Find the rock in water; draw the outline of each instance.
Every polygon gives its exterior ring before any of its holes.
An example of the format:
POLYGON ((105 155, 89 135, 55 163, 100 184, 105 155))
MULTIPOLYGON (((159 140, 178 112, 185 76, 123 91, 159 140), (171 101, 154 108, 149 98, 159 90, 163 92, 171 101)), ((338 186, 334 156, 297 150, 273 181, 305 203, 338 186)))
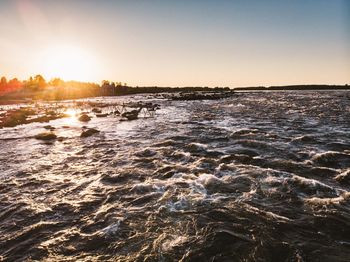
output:
POLYGON ((128 112, 124 112, 122 115, 122 117, 126 118, 128 120, 134 120, 138 119, 138 115, 142 108, 137 109, 139 110, 133 110, 128 112))
POLYGON ((90 118, 87 114, 82 114, 79 118, 78 120, 83 122, 87 122, 91 120, 91 116, 90 118))
POLYGON ((101 113, 102 112, 101 109, 97 108, 93 108, 92 111, 92 112, 97 113, 101 113))
POLYGON ((54 133, 50 132, 45 132, 41 133, 35 136, 36 139, 41 140, 47 141, 49 140, 53 140, 57 138, 57 137, 54 133))
POLYGON ((81 137, 88 137, 100 132, 100 131, 93 128, 89 128, 91 129, 84 130, 81 134, 81 137))
POLYGON ((107 113, 103 114, 102 113, 98 113, 97 112, 96 117, 106 117, 109 115, 107 113))
POLYGON ((54 128, 56 127, 52 127, 51 125, 47 125, 42 128, 49 130, 51 131, 56 129, 54 128))

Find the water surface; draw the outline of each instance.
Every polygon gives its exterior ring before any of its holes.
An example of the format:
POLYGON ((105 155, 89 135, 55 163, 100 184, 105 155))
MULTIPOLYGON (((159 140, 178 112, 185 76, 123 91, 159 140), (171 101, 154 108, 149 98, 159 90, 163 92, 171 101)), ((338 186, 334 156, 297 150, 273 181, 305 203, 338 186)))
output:
MULTIPOLYGON (((75 117, 58 119, 49 123, 61 139, 49 143, 36 140, 32 136, 44 131, 45 123, 35 123, 0 130, 0 260, 15 261, 274 261, 350 261, 350 92, 332 92, 294 92, 240 93, 235 97, 223 100, 190 102, 155 100, 162 106, 154 118, 143 118, 128 122, 120 122, 117 117, 93 118, 88 124, 79 122, 75 117), (84 125, 100 130, 99 134, 86 138, 79 137, 84 125)), ((148 97, 109 98, 105 101, 144 100, 155 101, 148 97)))

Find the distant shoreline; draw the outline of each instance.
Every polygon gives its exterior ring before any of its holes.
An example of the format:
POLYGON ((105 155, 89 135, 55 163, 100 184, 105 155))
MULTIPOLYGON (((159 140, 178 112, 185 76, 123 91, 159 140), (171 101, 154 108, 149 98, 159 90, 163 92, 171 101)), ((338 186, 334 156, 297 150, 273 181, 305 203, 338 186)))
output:
POLYGON ((318 91, 325 90, 323 91, 344 90, 350 90, 350 86, 348 85, 288 85, 286 86, 273 86, 267 87, 263 86, 251 87, 237 87, 232 90, 236 91, 318 91))
POLYGON ((97 93, 93 95, 72 96, 68 95, 60 98, 51 96, 46 91, 28 92, 14 92, 0 96, 0 105, 22 104, 38 101, 57 101, 87 98, 113 96, 123 96, 141 94, 153 94, 176 93, 206 92, 213 92, 217 93, 230 91, 233 92, 272 92, 279 91, 277 92, 290 91, 301 91, 299 92, 308 91, 350 91, 350 85, 289 85, 287 86, 274 86, 266 87, 262 86, 254 87, 240 87, 232 88, 224 87, 226 88, 218 87, 214 88, 204 87, 126 87, 125 85, 123 92, 111 94, 107 93, 97 93))
POLYGON ((250 90, 242 89, 237 89, 239 90, 234 89, 232 90, 238 93, 249 92, 253 93, 256 92, 293 92, 291 91, 300 92, 312 92, 321 91, 325 92, 342 91, 350 91, 350 88, 341 88, 337 89, 248 89, 250 90))

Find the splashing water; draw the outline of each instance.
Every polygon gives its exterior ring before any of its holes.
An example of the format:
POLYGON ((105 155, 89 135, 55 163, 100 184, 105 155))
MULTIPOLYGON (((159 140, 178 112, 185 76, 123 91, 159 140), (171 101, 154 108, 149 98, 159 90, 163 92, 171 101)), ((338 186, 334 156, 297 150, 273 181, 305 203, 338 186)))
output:
MULTIPOLYGON (((349 261, 350 250, 350 92, 276 92, 240 93, 235 97, 222 100, 189 102, 157 100, 162 106, 154 118, 140 119, 129 122, 120 122, 114 117, 96 118, 84 124, 71 118, 54 120, 49 123, 61 139, 49 143, 36 140, 32 136, 43 131, 45 124, 35 123, 0 130, 0 174, 2 181, 0 188, 0 259, 11 261, 37 260, 48 261, 280 261, 349 261), (86 139, 79 136, 83 125, 98 129, 99 133, 86 139)), ((127 99, 154 101, 152 97, 135 96, 127 99)), ((122 101, 127 98, 108 98, 109 101, 122 101)))

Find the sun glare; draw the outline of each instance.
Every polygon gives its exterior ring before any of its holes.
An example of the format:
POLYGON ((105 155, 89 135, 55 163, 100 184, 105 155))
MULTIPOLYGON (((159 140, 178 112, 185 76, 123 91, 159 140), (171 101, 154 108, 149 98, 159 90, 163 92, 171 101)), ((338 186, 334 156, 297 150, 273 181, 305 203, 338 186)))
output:
POLYGON ((43 75, 48 79, 56 77, 62 78, 64 80, 69 80, 90 81, 94 78, 97 69, 96 62, 93 56, 85 50, 81 48, 74 46, 68 46, 60 45, 58 46, 51 47, 43 51, 43 56, 41 60, 43 68, 43 75))
POLYGON ((63 112, 68 116, 62 119, 62 123, 64 123, 66 125, 72 125, 78 122, 77 115, 78 117, 78 110, 73 108, 68 108, 63 112))
POLYGON ((75 117, 77 115, 77 111, 71 108, 68 109, 64 112, 71 117, 75 117))

